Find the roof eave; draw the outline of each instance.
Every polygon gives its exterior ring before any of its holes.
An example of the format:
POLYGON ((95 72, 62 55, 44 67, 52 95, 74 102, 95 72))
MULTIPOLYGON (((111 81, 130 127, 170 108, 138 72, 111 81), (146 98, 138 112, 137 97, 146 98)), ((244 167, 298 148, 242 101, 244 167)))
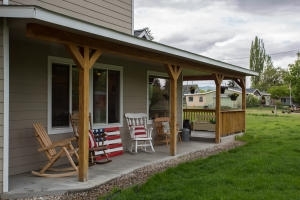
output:
POLYGON ((76 19, 44 9, 39 7, 33 6, 0 6, 0 17, 11 18, 30 18, 35 19, 54 24, 89 33, 103 37, 112 40, 114 40, 131 45, 148 49, 152 51, 159 52, 182 58, 191 60, 195 62, 204 63, 209 65, 216 66, 223 69, 236 71, 245 75, 246 76, 258 76, 257 72, 241 67, 220 61, 193 53, 169 46, 152 41, 137 38, 131 35, 126 34, 109 29, 76 19))

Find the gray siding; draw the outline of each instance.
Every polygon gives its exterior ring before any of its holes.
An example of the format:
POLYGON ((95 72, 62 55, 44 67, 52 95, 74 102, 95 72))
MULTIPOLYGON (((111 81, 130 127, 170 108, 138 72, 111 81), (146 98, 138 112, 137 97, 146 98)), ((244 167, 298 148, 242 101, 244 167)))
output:
MULTIPOLYGON (((154 64, 144 63, 113 57, 102 56, 100 61, 109 64, 123 66, 124 68, 124 76, 123 85, 124 95, 123 102, 123 113, 130 112, 147 112, 148 108, 147 107, 147 71, 154 71, 163 72, 167 74, 166 68, 161 64, 154 64)), ((182 83, 183 81, 181 76, 178 81, 178 96, 177 101, 178 105, 177 110, 178 123, 181 128, 183 121, 182 109, 181 104, 182 106, 182 83)), ((129 138, 127 125, 125 121, 123 123, 124 128, 121 128, 122 136, 123 143, 125 148, 129 138)))
POLYGON ((65 15, 84 21, 91 23, 111 29, 129 34, 132 34, 132 0, 118 0, 110 1, 88 0, 54 0, 50 1, 34 0, 10 0, 9 3, 15 5, 34 5, 65 15))
POLYGON ((0 192, 2 192, 3 184, 3 154, 4 146, 3 141, 4 129, 3 125, 4 123, 3 119, 4 103, 4 96, 3 94, 4 90, 3 85, 4 85, 3 81, 4 81, 3 75, 4 67, 3 48, 3 23, 1 19, 0 21, 0 192))
MULTIPOLYGON (((39 41, 30 40, 20 40, 12 37, 10 40, 11 55, 10 56, 10 139, 10 156, 9 171, 11 175, 27 172, 41 167, 45 159, 43 155, 37 151, 38 145, 33 133, 32 121, 39 121, 45 126, 47 125, 48 85, 47 86, 48 72, 48 56, 64 57, 68 58, 69 54, 62 45, 57 45, 39 41)), ((161 65, 152 65, 145 63, 103 55, 97 62, 102 63, 123 66, 123 113, 130 112, 147 112, 147 70, 165 72, 165 67, 161 65)), ((127 147, 128 131, 126 123, 123 118, 123 127, 121 127, 121 133, 124 147, 127 147)), ((55 140, 72 135, 70 134, 62 134, 50 135, 55 140)), ((181 103, 181 86, 178 88, 179 92, 178 103, 181 103)), ((180 123, 181 115, 180 107, 178 107, 179 123, 180 123)))
MULTIPOLYGON (((37 44, 21 41, 11 38, 10 43, 11 52, 10 59, 10 139, 10 157, 9 170, 10 174, 18 174, 40 168, 45 158, 41 153, 37 152, 38 145, 34 133, 32 125, 32 121, 40 121, 46 128, 47 122, 47 67, 48 55, 56 56, 60 55, 66 58, 66 54, 63 46, 37 44)), ((64 134, 60 134, 56 135, 51 135, 54 140, 67 136, 64 134)))

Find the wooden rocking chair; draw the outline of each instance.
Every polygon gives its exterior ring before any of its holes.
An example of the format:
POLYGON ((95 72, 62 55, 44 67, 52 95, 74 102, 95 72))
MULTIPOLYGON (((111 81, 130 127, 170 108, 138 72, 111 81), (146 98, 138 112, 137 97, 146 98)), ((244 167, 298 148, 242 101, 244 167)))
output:
MULTIPOLYGON (((91 114, 89 114, 89 122, 90 126, 89 135, 89 165, 100 164, 104 164, 112 161, 109 157, 106 151, 107 149, 108 151, 107 145, 104 144, 104 143, 106 139, 106 134, 103 132, 97 132, 95 135, 93 132, 91 116, 91 114), (99 155, 96 155, 95 152, 99 152, 100 151, 105 156, 105 160, 101 161, 97 160, 97 159, 99 155)), ((79 139, 79 113, 78 112, 70 114, 70 122, 72 126, 74 136, 78 139, 79 139)))
MULTIPOLYGON (((170 118, 168 117, 160 117, 154 119, 154 125, 156 130, 156 134, 155 139, 156 144, 165 143, 167 146, 170 142, 170 135, 171 137, 170 128, 170 118)), ((177 141, 183 142, 182 141, 181 134, 181 132, 178 128, 178 124, 176 128, 177 130, 177 141)))
POLYGON ((78 161, 79 157, 77 153, 77 149, 74 148, 71 142, 77 139, 75 137, 71 138, 68 138, 60 141, 52 142, 48 134, 45 129, 40 123, 34 121, 33 126, 35 130, 35 135, 41 147, 37 150, 40 152, 44 152, 45 153, 48 160, 47 164, 40 170, 38 171, 32 171, 32 174, 39 176, 48 177, 61 177, 70 176, 78 174, 78 168, 75 163, 72 157, 72 156, 76 155, 75 156, 78 161), (58 159, 62 158, 63 157, 67 157, 71 166, 72 167, 62 168, 51 168, 55 163, 58 159), (51 171, 51 173, 47 173, 47 171, 51 171))

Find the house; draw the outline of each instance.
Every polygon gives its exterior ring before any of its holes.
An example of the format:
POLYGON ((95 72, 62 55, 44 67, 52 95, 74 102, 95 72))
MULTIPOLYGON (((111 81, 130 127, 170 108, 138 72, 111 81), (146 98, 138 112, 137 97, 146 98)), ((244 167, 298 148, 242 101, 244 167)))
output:
MULTIPOLYGON (((187 107, 190 108, 194 107, 208 109, 215 109, 216 105, 216 91, 214 90, 215 91, 211 91, 200 93, 188 94, 184 94, 185 99, 187 107)), ((221 94, 220 99, 221 97, 221 107, 228 109, 229 108, 233 109, 237 108, 241 108, 242 104, 241 91, 230 89, 226 90, 225 90, 224 94, 221 94), (234 94, 232 93, 237 93, 238 95, 237 99, 231 101, 230 94, 234 94)))
MULTIPOLYGON (((81 127, 79 137, 80 152, 78 181, 84 182, 88 180, 88 116, 91 111, 94 128, 107 127, 119 127, 124 147, 126 149, 128 129, 124 117, 124 113, 131 112, 142 112, 152 116, 167 115, 171 117, 171 131, 175 136, 177 123, 182 124, 183 115, 182 102, 182 81, 187 80, 214 80, 218 90, 223 79, 233 79, 242 87, 242 100, 245 96, 245 77, 258 74, 250 70, 161 44, 133 36, 133 0, 97 1, 40 1, 2 0, 0 4, 0 73, 1 92, 0 97, 0 164, 0 193, 9 192, 10 175, 26 173, 41 166, 45 160, 39 153, 32 125, 33 121, 39 121, 46 127, 48 132, 53 139, 60 139, 72 136, 72 131, 68 117, 69 113, 79 110, 81 127), (157 103, 163 100, 168 106, 159 107, 157 103)), ((227 113, 223 115, 220 110, 220 93, 216 92, 215 110, 217 121, 216 142, 220 142, 220 138, 223 133, 222 122, 232 117, 239 119, 238 131, 245 131, 245 103, 238 113, 227 113)), ((176 136, 170 144, 170 155, 176 155, 176 136)), ((228 134, 237 131, 226 128, 228 134)), ((149 116, 149 123, 153 120, 149 116)))
POLYGON ((136 36, 136 37, 148 40, 152 40, 153 38, 150 33, 148 28, 144 28, 142 29, 134 30, 134 36, 136 36))
POLYGON ((262 102, 260 103, 266 106, 270 106, 272 103, 271 98, 271 94, 261 91, 257 90, 259 89, 248 88, 247 90, 246 88, 246 94, 248 95, 250 94, 255 96, 262 102))

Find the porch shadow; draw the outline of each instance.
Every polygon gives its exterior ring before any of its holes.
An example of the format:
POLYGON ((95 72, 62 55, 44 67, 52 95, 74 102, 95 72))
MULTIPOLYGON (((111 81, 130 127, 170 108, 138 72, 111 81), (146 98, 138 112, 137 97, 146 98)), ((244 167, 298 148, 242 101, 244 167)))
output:
POLYGON ((241 142, 235 141, 235 135, 228 136, 219 144, 209 142, 193 141, 178 143, 178 151, 176 156, 170 156, 169 148, 165 145, 155 146, 155 153, 140 152, 136 154, 127 153, 127 152, 120 156, 112 158, 112 162, 104 165, 95 165, 89 168, 87 182, 78 182, 78 176, 59 178, 45 178, 33 176, 31 173, 22 174, 10 177, 10 192, 2 194, 1 198, 6 199, 35 199, 39 198, 48 199, 97 199, 98 196, 105 194, 116 188, 124 189, 133 185, 142 183, 146 181, 148 177, 158 172, 177 165, 181 163, 202 157, 206 157, 235 147, 241 145, 241 142))

